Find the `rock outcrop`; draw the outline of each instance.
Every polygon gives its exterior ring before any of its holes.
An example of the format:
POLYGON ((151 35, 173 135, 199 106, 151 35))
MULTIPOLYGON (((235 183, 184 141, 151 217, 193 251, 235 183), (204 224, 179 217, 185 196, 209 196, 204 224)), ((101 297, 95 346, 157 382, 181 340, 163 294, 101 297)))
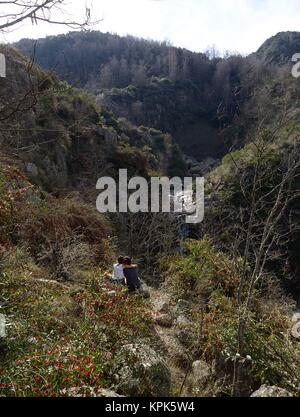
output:
POLYGON ((208 382, 212 375, 212 371, 209 365, 205 362, 201 360, 197 360, 192 365, 192 370, 186 381, 184 389, 184 394, 186 395, 193 396, 198 395, 203 392, 208 382))
POLYGON ((6 337, 6 317, 2 314, 0 314, 0 339, 6 337))
POLYGON ((300 313, 295 313, 293 316, 292 321, 293 325, 291 330, 291 334, 296 340, 300 340, 300 313))
POLYGON ((141 343, 139 344, 130 344, 123 347, 117 355, 113 372, 116 383, 116 392, 123 395, 130 396, 138 396, 165 397, 170 396, 171 380, 171 374, 169 369, 160 355, 147 345, 141 343))
POLYGON ((251 397, 293 397, 293 395, 291 393, 284 389, 280 388, 276 386, 271 386, 263 385, 262 387, 251 395, 251 397))
POLYGON ((110 398, 117 397, 123 397, 125 396, 121 395, 118 394, 114 391, 106 389, 102 389, 100 394, 97 396, 110 398))

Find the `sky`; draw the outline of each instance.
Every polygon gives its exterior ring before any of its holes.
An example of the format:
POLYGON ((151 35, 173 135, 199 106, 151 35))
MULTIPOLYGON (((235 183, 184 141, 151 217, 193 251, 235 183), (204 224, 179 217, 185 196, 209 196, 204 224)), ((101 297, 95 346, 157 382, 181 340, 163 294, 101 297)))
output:
MULTIPOLYGON (((294 0, 135 0, 66 0, 63 12, 54 12, 52 18, 67 17, 78 20, 83 18, 86 5, 92 9, 92 16, 94 20, 102 20, 92 29, 124 35, 128 34, 140 37, 162 41, 167 40, 174 45, 198 52, 205 51, 208 47, 215 46, 221 53, 227 51, 247 54, 256 51, 265 40, 281 31, 300 31, 300 0, 294 0)), ((68 32, 69 28, 41 23, 36 26, 24 23, 12 32, 0 37, 1 42, 13 42, 25 37, 36 38, 68 32)), ((0 17, 10 6, 0 5, 0 17)))

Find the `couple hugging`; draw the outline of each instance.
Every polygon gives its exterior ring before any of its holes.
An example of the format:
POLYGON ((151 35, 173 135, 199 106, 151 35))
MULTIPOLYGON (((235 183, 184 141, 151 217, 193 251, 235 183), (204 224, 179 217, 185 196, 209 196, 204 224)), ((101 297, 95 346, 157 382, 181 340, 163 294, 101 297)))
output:
POLYGON ((139 278, 138 266, 132 263, 131 257, 126 257, 120 256, 117 263, 114 265, 113 274, 111 278, 112 282, 116 284, 126 285, 130 293, 136 292, 141 290, 141 282, 139 278))

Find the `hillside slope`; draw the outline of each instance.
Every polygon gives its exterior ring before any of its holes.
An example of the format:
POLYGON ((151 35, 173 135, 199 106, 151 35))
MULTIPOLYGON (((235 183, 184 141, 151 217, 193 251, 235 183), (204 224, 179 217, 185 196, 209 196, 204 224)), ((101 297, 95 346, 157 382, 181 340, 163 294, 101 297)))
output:
POLYGON ((294 54, 299 53, 300 49, 300 32, 280 32, 266 41, 258 50, 255 55, 267 65, 284 66, 290 63, 292 58, 294 54))
MULTIPOLYGON (((113 395, 166 397, 176 395, 235 397, 249 396, 263 384, 285 396, 299 396, 299 323, 295 310, 299 289, 299 201, 300 197, 299 118, 300 84, 288 72, 271 68, 255 58, 232 57, 203 61, 212 71, 202 89, 196 78, 179 80, 174 72, 165 77, 157 76, 134 86, 102 90, 100 98, 123 117, 119 118, 96 103, 95 98, 31 63, 15 49, 1 47, 8 59, 8 78, 0 79, 1 121, 0 152, 0 305, 8 324, 7 335, 0 340, 0 396, 90 396, 113 395), (193 238, 183 242, 175 216, 148 213, 103 215, 95 210, 95 181, 101 174, 116 176, 119 168, 128 168, 131 174, 149 176, 162 173, 183 175, 185 171, 181 153, 170 135, 152 127, 138 126, 143 120, 165 130, 183 131, 182 147, 190 145, 193 154, 201 150, 201 159, 211 143, 218 143, 209 127, 222 134, 222 138, 232 150, 206 178, 206 221, 188 231, 193 238), (141 276, 157 288, 150 288, 150 301, 142 298, 148 294, 146 284, 143 293, 129 296, 125 288, 113 286, 106 278, 119 252, 133 255, 139 260, 141 276), (197 130, 207 130, 206 146, 197 144, 197 130)), ((63 43, 83 36, 87 43, 91 34, 79 34, 59 38, 63 43)), ((152 43, 140 43, 149 50, 162 47, 152 43)), ((163 45, 161 54, 174 49, 163 45)), ((117 46, 126 40, 116 40, 117 46)), ((57 46, 57 38, 50 39, 57 46)))
POLYGON ((125 116, 135 124, 153 127, 173 135, 185 151, 201 160, 207 157, 221 157, 227 150, 218 132, 230 124, 237 113, 239 99, 236 94, 240 87, 240 74, 241 56, 224 60, 217 58, 210 60, 207 55, 194 53, 180 48, 175 48, 163 43, 151 42, 130 37, 123 38, 117 35, 103 34, 99 32, 89 32, 87 33, 72 33, 56 37, 50 37, 38 40, 36 45, 32 40, 23 39, 15 46, 29 56, 35 56, 35 61, 43 67, 56 73, 61 78, 76 86, 81 86, 98 96, 99 102, 105 104, 119 116, 125 116), (195 131, 202 127, 206 130, 201 137, 194 138, 195 131), (209 131, 210 141, 206 136, 209 131))
POLYGON ((231 149, 241 147, 248 141, 247 136, 252 124, 258 122, 255 110, 265 99, 264 97, 258 102, 252 98, 258 94, 262 95, 263 86, 278 78, 277 71, 280 66, 291 66, 291 56, 299 50, 299 32, 286 32, 280 33, 266 41, 255 54, 248 57, 229 56, 222 59, 208 54, 198 54, 162 43, 147 41, 130 37, 123 37, 94 31, 85 33, 73 33, 38 40, 36 46, 34 41, 27 39, 22 40, 15 45, 29 56, 35 54, 36 62, 49 70, 53 71, 73 85, 84 87, 97 96, 97 101, 112 110, 117 116, 128 118, 132 123, 156 128, 172 135, 185 153, 201 161, 209 157, 220 159, 231 149))
POLYGON ((40 184, 51 190, 57 188, 64 189, 83 186, 93 186, 100 175, 116 175, 120 166, 128 168, 131 174, 137 173, 147 176, 149 172, 166 173, 172 169, 179 174, 183 172, 184 166, 178 149, 171 137, 159 131, 137 127, 125 120, 119 120, 110 112, 98 106, 92 96, 82 90, 77 90, 66 83, 61 82, 54 76, 38 68, 13 49, 1 47, 1 51, 6 54, 8 77, 0 80, 2 129, 0 135, 0 143, 17 154, 25 164, 27 172, 40 184))

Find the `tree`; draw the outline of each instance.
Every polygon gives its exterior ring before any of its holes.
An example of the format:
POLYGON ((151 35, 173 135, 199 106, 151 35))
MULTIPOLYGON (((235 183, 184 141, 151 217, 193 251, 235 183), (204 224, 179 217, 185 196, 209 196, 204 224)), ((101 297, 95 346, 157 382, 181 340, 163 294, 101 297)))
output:
POLYGON ((113 77, 111 68, 109 63, 107 63, 102 66, 100 70, 100 84, 101 88, 106 88, 108 89, 112 87, 113 81, 113 77))
MULTIPOLYGON (((83 29, 96 23, 91 21, 91 13, 90 9, 86 7, 85 12, 85 18, 80 22, 68 20, 53 20, 51 13, 56 10, 60 10, 60 8, 65 2, 65 0, 13 0, 9 1, 0 1, 0 33, 4 34, 16 29, 20 23, 30 20, 34 24, 41 22, 45 22, 58 25, 64 25, 76 29, 83 29)), ((47 80, 38 80, 38 84, 33 82, 32 72, 35 60, 36 44, 34 44, 31 58, 27 63, 27 78, 28 90, 23 93, 20 97, 12 97, 8 104, 6 96, 5 101, 0 108, 0 121, 10 120, 15 114, 28 111, 34 107, 37 103, 37 96, 41 94, 47 80)))
POLYGON ((139 87, 145 86, 147 83, 147 72, 145 66, 141 63, 138 65, 134 65, 133 69, 132 70, 132 80, 133 84, 139 87))
POLYGON ((142 259, 149 270, 155 271, 158 262, 163 254, 165 256, 173 254, 178 247, 178 225, 176 217, 172 214, 168 213, 123 213, 118 215, 116 225, 119 235, 121 247, 128 247, 129 255, 138 259, 142 259))
POLYGON ((175 48, 171 48, 169 51, 168 55, 169 67, 169 78, 173 81, 174 81, 178 80, 180 76, 179 71, 179 61, 178 52, 175 48))
POLYGON ((85 14, 85 18, 80 22, 69 20, 53 20, 51 13, 56 10, 59 10, 61 6, 65 3, 65 0, 13 0, 9 1, 0 1, 0 8, 7 8, 0 14, 0 33, 6 33, 15 28, 19 24, 25 21, 30 21, 34 24, 38 24, 40 22, 47 22, 52 24, 68 26, 73 29, 84 28, 92 24, 91 15, 91 10, 86 7, 85 14))
POLYGON ((242 256, 242 262, 239 268, 240 281, 237 298, 238 318, 237 341, 237 358, 233 380, 233 395, 238 394, 239 384, 240 367, 239 358, 245 358, 247 353, 246 348, 246 338, 247 328, 254 308, 255 292, 258 288, 264 288, 268 281, 274 279, 276 275, 282 276, 284 272, 284 266, 288 257, 287 248, 291 239, 299 230, 293 219, 292 215, 295 202, 299 201, 300 191, 297 182, 300 175, 300 150, 298 137, 284 149, 275 144, 283 124, 273 130, 263 130, 251 145, 250 164, 245 167, 242 162, 231 155, 232 161, 237 169, 237 178, 235 197, 239 203, 231 212, 227 213, 231 219, 231 234, 236 236, 233 249, 236 258, 242 256))
POLYGON ((239 226, 240 232, 238 246, 244 246, 243 257, 244 261, 238 295, 239 317, 238 343, 240 355, 244 354, 244 346, 245 328, 255 289, 268 274, 268 265, 287 255, 281 249, 285 246, 295 229, 291 215, 292 203, 300 197, 300 191, 294 188, 296 180, 300 175, 300 149, 297 141, 291 148, 289 154, 277 160, 271 170, 269 163, 273 149, 269 149, 270 144, 264 139, 254 142, 255 156, 256 161, 252 172, 250 189, 246 171, 240 179, 240 189, 247 202, 246 206, 241 208, 239 226))

